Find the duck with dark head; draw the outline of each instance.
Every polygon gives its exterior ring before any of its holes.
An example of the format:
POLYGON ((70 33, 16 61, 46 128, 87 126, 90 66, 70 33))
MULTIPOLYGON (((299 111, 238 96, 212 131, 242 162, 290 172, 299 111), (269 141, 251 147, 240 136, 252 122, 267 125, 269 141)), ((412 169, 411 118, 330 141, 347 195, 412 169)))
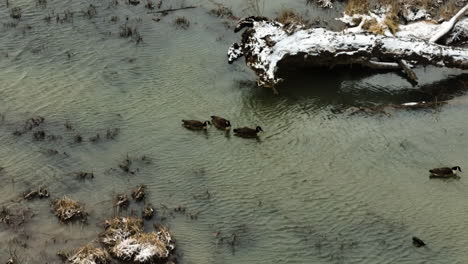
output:
POLYGON ((204 122, 196 120, 182 120, 182 125, 186 128, 192 130, 207 130, 207 126, 212 124, 209 122, 211 121, 204 121, 204 122))
POLYGON ((226 119, 219 116, 211 116, 211 121, 213 125, 217 128, 221 130, 228 131, 231 129, 231 125, 230 121, 226 119))
POLYGON ((247 127, 237 128, 233 130, 235 135, 240 137, 247 138, 256 138, 258 137, 258 133, 263 131, 263 129, 259 126, 258 125, 255 129, 247 127))
POLYGON ((447 167, 435 168, 428 171, 432 174, 430 174, 430 178, 447 178, 458 177, 457 172, 457 171, 462 172, 460 166, 455 166, 453 167, 447 167))

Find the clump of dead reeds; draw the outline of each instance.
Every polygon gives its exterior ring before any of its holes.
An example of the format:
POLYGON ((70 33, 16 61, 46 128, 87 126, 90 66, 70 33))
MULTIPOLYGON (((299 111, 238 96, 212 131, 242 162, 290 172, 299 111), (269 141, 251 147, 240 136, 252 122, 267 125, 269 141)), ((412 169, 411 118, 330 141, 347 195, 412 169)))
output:
POLYGON ((450 20, 459 10, 459 9, 455 4, 454 2, 447 2, 439 9, 439 13, 438 16, 446 21, 450 20))
POLYGON ((107 128, 106 134, 106 138, 112 140, 116 138, 120 132, 120 129, 118 128, 109 128, 108 130, 107 128))
POLYGON ((46 8, 47 6, 47 0, 36 0, 36 5, 37 7, 46 8))
POLYGON ((105 231, 99 235, 99 241, 105 246, 112 256, 119 260, 134 263, 143 263, 152 264, 164 262, 170 255, 173 249, 175 248, 172 236, 167 228, 161 226, 156 228, 155 232, 147 233, 143 232, 143 221, 140 219, 132 217, 118 217, 105 221, 105 231))
POLYGON ((123 193, 124 194, 118 194, 115 199, 114 204, 115 207, 123 208, 127 208, 129 206, 130 202, 128 198, 127 194, 123 193))
POLYGON ((143 221, 140 219, 132 217, 118 217, 108 220, 106 220, 104 226, 106 230, 99 235, 99 241, 104 245, 108 247, 112 247, 116 245, 120 241, 138 233, 143 232, 143 221))
POLYGON ((49 197, 49 193, 46 188, 42 187, 40 187, 36 190, 30 190, 26 191, 23 195, 23 198, 26 200, 31 200, 35 198, 40 198, 40 199, 49 197))
POLYGON ((119 36, 123 38, 131 38, 136 41, 137 45, 138 44, 143 41, 143 39, 136 27, 132 27, 127 24, 129 23, 126 23, 120 26, 119 36))
POLYGON ((16 28, 18 26, 18 22, 12 21, 10 22, 3 23, 3 27, 8 28, 16 28))
POLYGON ((369 19, 363 22, 365 23, 362 24, 362 28, 367 31, 371 32, 375 34, 383 35, 385 30, 384 29, 384 28, 377 20, 373 18, 374 19, 369 19))
POLYGON ((346 14, 351 16, 357 14, 367 14, 370 8, 369 3, 367 0, 349 0, 346 5, 344 11, 346 14))
POLYGON ((278 14, 277 18, 276 16, 276 21, 277 21, 283 24, 306 24, 306 22, 303 17, 292 9, 282 9, 278 14))
POLYGON ((45 120, 45 118, 41 116, 34 116, 36 117, 32 117, 27 120, 26 120, 24 128, 25 130, 29 130, 33 129, 33 128, 38 126, 44 122, 45 120))
POLYGON ((155 9, 155 5, 154 4, 151 0, 147 0, 147 3, 145 4, 145 8, 150 9, 148 10, 152 10, 155 9))
POLYGON ((76 172, 72 174, 76 177, 76 178, 81 180, 92 179, 94 178, 94 173, 92 172, 86 172, 82 171, 80 172, 76 172))
POLYGON ((399 31, 398 15, 393 13, 388 13, 385 18, 384 23, 388 28, 392 34, 394 34, 399 31))
POLYGON ((84 12, 86 16, 90 19, 95 17, 97 15, 97 11, 96 6, 95 6, 92 4, 90 4, 86 10, 84 12))
POLYGON ((231 9, 221 4, 216 3, 216 7, 211 10, 210 9, 210 13, 218 17, 229 17, 233 16, 233 13, 231 9))
POLYGON ((37 131, 36 130, 33 134, 33 140, 36 141, 44 141, 44 140, 46 136, 45 131, 41 130, 37 131))
POLYGON ((175 23, 176 27, 184 29, 188 29, 190 25, 190 21, 187 18, 183 17, 177 17, 174 21, 174 25, 175 23))
POLYGON ((142 214, 142 218, 146 220, 150 220, 153 217, 155 210, 151 204, 147 204, 143 209, 142 214))
POLYGON ((95 247, 89 244, 80 248, 79 248, 67 259, 69 263, 76 264, 106 264, 111 263, 111 258, 109 254, 104 250, 100 248, 95 247))
POLYGON ((83 141, 83 137, 80 135, 75 135, 74 138, 74 142, 77 143, 81 143, 83 141))
POLYGON ((15 7, 10 10, 10 16, 11 18, 19 20, 22 16, 22 9, 19 7, 15 7))
POLYGON ((132 198, 136 200, 137 201, 142 201, 145 197, 145 191, 146 187, 145 185, 141 185, 132 190, 132 198))
POLYGON ((59 14, 56 14, 56 23, 69 23, 73 22, 73 18, 74 14, 73 12, 67 9, 68 10, 65 10, 62 17, 61 18, 59 14))
POLYGON ((77 220, 86 221, 88 215, 85 211, 84 205, 78 202, 73 200, 66 196, 58 199, 55 199, 52 203, 53 210, 55 214, 61 222, 69 222, 73 220, 77 220))

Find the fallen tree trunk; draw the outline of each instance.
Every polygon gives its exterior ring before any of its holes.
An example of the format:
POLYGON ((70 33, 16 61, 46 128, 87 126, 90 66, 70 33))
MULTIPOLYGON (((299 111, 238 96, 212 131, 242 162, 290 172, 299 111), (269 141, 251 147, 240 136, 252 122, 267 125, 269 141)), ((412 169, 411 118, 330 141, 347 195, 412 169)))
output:
POLYGON ((284 25, 275 21, 271 21, 263 17, 249 17, 240 21, 235 31, 238 31, 245 27, 249 27, 243 34, 241 43, 232 45, 228 52, 229 63, 242 56, 245 56, 247 65, 258 75, 258 85, 273 88, 281 80, 277 75, 278 68, 299 65, 331 67, 337 65, 347 65, 358 64, 366 66, 378 66, 378 62, 393 62, 401 60, 407 61, 414 65, 432 65, 451 68, 468 69, 468 50, 466 49, 443 46, 423 40, 368 34, 356 34, 330 31, 322 28, 307 29, 296 25, 284 25))

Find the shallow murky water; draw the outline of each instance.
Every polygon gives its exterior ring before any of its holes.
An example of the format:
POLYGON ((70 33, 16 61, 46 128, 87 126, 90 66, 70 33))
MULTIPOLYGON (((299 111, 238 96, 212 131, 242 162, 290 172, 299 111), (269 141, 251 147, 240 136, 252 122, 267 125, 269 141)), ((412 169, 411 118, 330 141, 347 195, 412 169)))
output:
MULTIPOLYGON (((214 5, 209 1, 185 2, 201 7, 168 14, 156 22, 143 6, 114 5, 106 1, 48 1, 47 8, 38 7, 30 1, 10 1, 10 6, 20 6, 24 11, 22 19, 14 29, 3 24, 0 39, 0 112, 6 117, 0 126, 0 166, 5 168, 1 173, 0 203, 10 207, 23 191, 32 187, 46 185, 53 197, 67 195, 85 203, 90 212, 89 224, 61 225, 51 212, 48 199, 20 203, 34 209, 37 215, 16 231, 0 226, 0 262, 6 262, 10 249, 15 249, 26 263, 60 263, 54 252, 61 249, 71 249, 94 240, 101 230, 103 221, 116 213, 111 201, 117 193, 127 192, 138 184, 147 184, 149 193, 147 201, 158 207, 160 216, 164 215, 177 240, 182 263, 468 263, 468 232, 466 228, 468 193, 468 183, 463 174, 460 180, 429 180, 427 169, 443 165, 457 165, 468 169, 468 151, 465 96, 458 94, 456 103, 435 110, 397 111, 390 115, 348 115, 340 110, 353 106, 396 103, 433 98, 416 90, 395 74, 361 75, 347 71, 296 76, 283 85, 280 96, 273 96, 270 91, 256 88, 253 73, 240 61, 232 65, 226 63, 226 50, 231 43, 240 39, 217 18, 207 13, 214 5), (195 133, 180 127, 180 119, 205 119, 214 114, 225 116, 236 126, 262 126, 265 131, 260 141, 239 139, 211 128, 207 133, 195 133), (47 121, 38 128, 63 138, 53 141, 33 141, 31 132, 18 137, 11 134, 23 126, 26 119, 37 115, 45 117, 47 121), (118 36, 119 29, 128 15, 130 25, 137 27, 144 40, 140 45, 118 36), (120 133, 115 140, 73 143, 73 137, 80 133, 86 140, 99 132, 103 136, 108 128, 120 128, 120 133), (115 168, 128 155, 132 157, 148 156, 151 162, 135 162, 136 174, 128 175, 115 168), (43 18, 54 10, 62 19, 65 10, 75 11, 72 21, 56 22, 54 14, 49 24, 43 18), (96 178, 80 182, 69 174, 77 171, 94 171, 96 178), (190 19, 189 30, 177 29, 172 22, 178 15, 190 19), (97 17, 89 18, 79 12, 90 4, 97 6, 97 17), (178 205, 185 205, 189 214, 198 215, 197 220, 171 211, 178 205), (429 246, 417 249, 410 243, 413 235, 421 237, 429 246), (229 240, 235 233, 238 239, 233 248, 221 238, 229 240), (74 126, 73 132, 66 130, 63 124, 68 120, 74 126), (48 149, 58 149, 58 155, 47 154, 48 149), (112 15, 120 19, 116 22, 111 21, 112 15)), ((460 71, 429 68, 416 71, 424 86, 458 74, 458 79, 440 83, 436 86, 448 89, 467 79, 460 71)), ((295 8, 312 18, 320 16, 326 20, 336 16, 336 11, 323 11, 304 5, 304 1, 278 1, 265 7, 264 13, 271 16, 283 6, 295 8)), ((243 1, 228 1, 237 16, 250 13, 243 1)), ((12 22, 3 1, 0 5, 1 23, 12 22)), ((163 3, 162 8, 179 7, 184 2, 163 3)))

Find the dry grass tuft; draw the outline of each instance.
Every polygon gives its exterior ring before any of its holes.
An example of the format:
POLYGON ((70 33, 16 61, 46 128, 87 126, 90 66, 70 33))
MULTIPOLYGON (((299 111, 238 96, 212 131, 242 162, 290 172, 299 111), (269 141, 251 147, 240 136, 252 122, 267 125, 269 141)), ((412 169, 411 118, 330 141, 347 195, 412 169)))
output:
POLYGON ((306 22, 302 16, 293 10, 291 9, 282 9, 279 13, 275 20, 283 24, 306 24, 306 22))
POLYGON ((454 2, 447 2, 440 8, 439 13, 438 15, 446 21, 450 20, 459 10, 459 9, 455 4, 454 2))
POLYGON ((135 234, 143 232, 143 221, 140 219, 132 217, 117 217, 110 220, 106 220, 105 225, 105 231, 100 234, 99 238, 100 242, 106 246, 111 247, 115 246, 118 241, 125 239, 135 234))
POLYGON ((87 245, 85 246, 80 248, 76 250, 74 254, 70 257, 69 256, 68 261, 72 264, 81 264, 85 263, 100 264, 104 264, 111 263, 111 258, 109 254, 105 251, 103 249, 94 247, 91 245, 87 245))
POLYGON ((55 199, 52 203, 53 209, 57 217, 63 222, 68 222, 73 220, 77 220, 86 221, 87 215, 88 215, 85 211, 84 205, 65 196, 59 199, 55 199))
POLYGON ((392 33, 392 34, 396 34, 397 31, 398 33, 399 28, 398 17, 394 16, 391 16, 387 15, 384 21, 385 24, 392 33))
POLYGON ((190 24, 189 20, 187 18, 183 17, 177 17, 174 21, 174 23, 178 28, 187 29, 189 28, 190 24))
POLYGON ((349 0, 346 6, 344 11, 346 14, 351 16, 357 14, 367 14, 370 8, 369 3, 367 0, 349 0))
POLYGON ((383 35, 384 33, 384 28, 374 17, 373 19, 369 19, 364 22, 362 26, 363 29, 367 31, 371 32, 375 34, 383 35))
POLYGON ((22 16, 22 9, 19 7, 15 7, 10 10, 10 17, 14 19, 18 19, 19 20, 22 16))
POLYGON ((233 13, 231 9, 221 4, 216 4, 216 8, 213 9, 209 12, 212 14, 217 16, 218 17, 232 17, 233 15, 233 13))

